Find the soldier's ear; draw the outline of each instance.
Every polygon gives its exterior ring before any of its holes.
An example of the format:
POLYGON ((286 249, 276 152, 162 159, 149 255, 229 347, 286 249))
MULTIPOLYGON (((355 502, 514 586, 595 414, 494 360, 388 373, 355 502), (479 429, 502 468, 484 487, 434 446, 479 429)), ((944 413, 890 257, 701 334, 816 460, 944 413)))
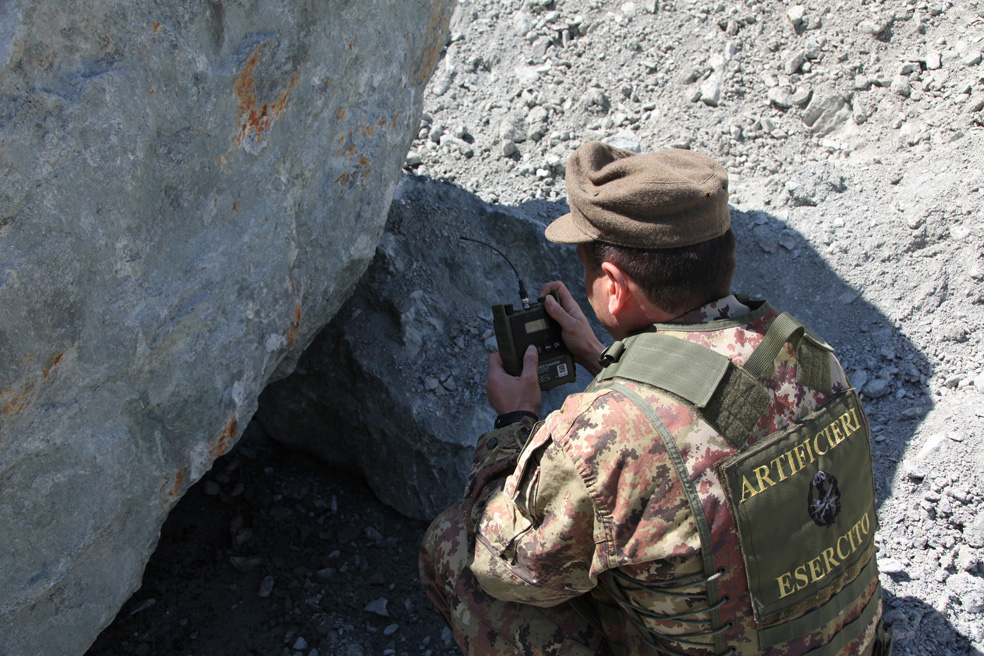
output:
POLYGON ((624 313, 634 301, 634 290, 627 275, 615 264, 605 261, 600 265, 606 278, 605 290, 607 295, 607 308, 610 314, 616 318, 624 313))
POLYGON ((608 313, 619 327, 631 332, 650 324, 668 321, 676 317, 654 305, 632 278, 615 264, 608 262, 602 262, 602 272, 606 277, 607 307, 608 313))

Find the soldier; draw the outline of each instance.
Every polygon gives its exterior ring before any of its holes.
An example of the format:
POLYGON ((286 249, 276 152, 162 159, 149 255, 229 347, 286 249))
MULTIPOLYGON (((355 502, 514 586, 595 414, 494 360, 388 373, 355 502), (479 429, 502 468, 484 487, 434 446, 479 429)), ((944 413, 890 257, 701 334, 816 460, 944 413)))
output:
POLYGON ((890 645, 881 628, 881 597, 874 555, 875 507, 867 420, 831 347, 792 317, 762 302, 730 294, 734 255, 725 170, 713 160, 691 151, 671 150, 639 155, 592 141, 578 149, 567 164, 569 212, 546 227, 548 240, 577 245, 588 302, 615 343, 605 348, 563 283, 546 283, 540 293, 559 292, 545 301, 576 361, 596 376, 589 386, 541 421, 536 349, 527 350, 521 377, 507 375, 497 354, 489 357, 488 400, 498 414, 493 430, 479 438, 464 497, 432 522, 421 547, 420 572, 425 591, 446 619, 463 654, 686 654, 889 654, 890 645))

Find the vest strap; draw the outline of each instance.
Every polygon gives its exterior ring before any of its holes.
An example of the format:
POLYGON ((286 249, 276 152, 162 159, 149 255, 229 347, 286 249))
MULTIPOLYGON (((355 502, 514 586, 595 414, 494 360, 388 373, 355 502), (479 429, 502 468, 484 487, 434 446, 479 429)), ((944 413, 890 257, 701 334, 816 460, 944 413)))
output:
POLYGON ((715 572, 710 528, 694 482, 691 478, 675 438, 654 409, 640 394, 620 383, 615 383, 612 387, 634 403, 650 422, 662 441, 686 496, 697 530, 701 547, 701 556, 706 582, 707 597, 706 602, 710 605, 711 624, 715 653, 722 653, 725 648, 721 634, 718 630, 723 627, 719 606, 715 606, 719 600, 715 572))
POLYGON ((805 330, 804 326, 789 314, 784 312, 777 317, 770 325, 762 341, 755 349, 743 366, 754 378, 759 378, 770 372, 784 344, 793 336, 801 337, 805 330))
POLYGON ((742 367, 756 379, 771 373, 777 358, 786 342, 792 340, 799 363, 797 373, 797 380, 806 386, 829 395, 831 391, 830 361, 829 354, 833 351, 832 347, 816 334, 788 313, 784 312, 771 323, 764 338, 742 367))

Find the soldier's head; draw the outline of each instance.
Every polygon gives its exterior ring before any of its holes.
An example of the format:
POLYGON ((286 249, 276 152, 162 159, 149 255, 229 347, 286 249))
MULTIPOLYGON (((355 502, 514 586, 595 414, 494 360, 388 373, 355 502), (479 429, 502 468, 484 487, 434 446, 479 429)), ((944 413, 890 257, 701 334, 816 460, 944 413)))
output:
MULTIPOLYGON (((576 244, 585 269, 585 283, 591 298, 591 284, 612 274, 604 264, 613 265, 641 291, 647 300, 672 318, 729 294, 735 263, 734 254, 735 240, 730 227, 726 170, 712 159, 691 151, 677 149, 638 154, 591 141, 577 149, 568 161, 566 177, 570 212, 548 225, 545 236, 556 243, 576 244)), ((593 300, 592 305, 604 324, 604 318, 593 300)))

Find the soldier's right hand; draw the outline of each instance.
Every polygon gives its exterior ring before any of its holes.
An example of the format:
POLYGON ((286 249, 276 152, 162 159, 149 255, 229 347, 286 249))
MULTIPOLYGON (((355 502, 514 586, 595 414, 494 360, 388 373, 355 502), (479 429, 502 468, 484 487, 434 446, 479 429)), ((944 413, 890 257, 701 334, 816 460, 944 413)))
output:
POLYGON ((556 320, 562 329, 562 336, 575 361, 586 369, 594 376, 602 370, 597 359, 606 347, 596 336, 587 318, 565 285, 559 281, 554 281, 543 284, 540 295, 546 297, 545 308, 550 316, 556 320), (560 302, 548 294, 557 290, 560 302))

